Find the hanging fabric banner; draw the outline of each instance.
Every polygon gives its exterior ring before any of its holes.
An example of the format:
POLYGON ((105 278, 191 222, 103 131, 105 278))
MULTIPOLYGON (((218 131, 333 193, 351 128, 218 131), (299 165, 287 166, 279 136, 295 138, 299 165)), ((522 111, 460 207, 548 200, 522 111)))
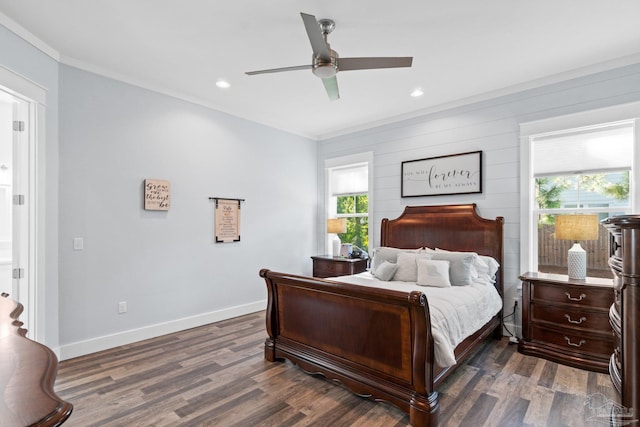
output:
POLYGON ((236 242, 240 241, 240 199, 225 199, 213 198, 215 202, 215 243, 223 243, 236 242))

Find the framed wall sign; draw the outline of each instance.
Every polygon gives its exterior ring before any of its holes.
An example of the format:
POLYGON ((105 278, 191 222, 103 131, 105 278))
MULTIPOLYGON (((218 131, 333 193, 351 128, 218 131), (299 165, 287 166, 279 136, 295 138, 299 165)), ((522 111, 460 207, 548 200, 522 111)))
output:
POLYGON ((407 161, 401 163, 401 197, 409 197, 430 196, 473 193, 482 193, 482 150, 464 153, 407 161))
POLYGON ((215 243, 223 243, 236 242, 240 241, 240 204, 243 199, 232 199, 212 198, 215 202, 215 243))
POLYGON ((144 210, 169 210, 170 204, 170 182, 166 180, 150 179, 145 179, 144 184, 144 210))

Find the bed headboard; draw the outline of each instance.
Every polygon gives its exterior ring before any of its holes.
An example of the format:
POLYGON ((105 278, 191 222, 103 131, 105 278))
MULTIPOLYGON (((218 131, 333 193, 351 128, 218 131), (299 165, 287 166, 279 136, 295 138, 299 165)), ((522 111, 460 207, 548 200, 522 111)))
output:
POLYGON ((422 247, 439 248, 454 251, 469 251, 493 257, 500 263, 499 278, 499 290, 502 295, 503 257, 503 232, 504 218, 486 219, 479 216, 476 209, 476 204, 466 204, 464 205, 415 206, 407 206, 402 214, 396 219, 383 219, 381 225, 381 246, 411 249, 422 247))

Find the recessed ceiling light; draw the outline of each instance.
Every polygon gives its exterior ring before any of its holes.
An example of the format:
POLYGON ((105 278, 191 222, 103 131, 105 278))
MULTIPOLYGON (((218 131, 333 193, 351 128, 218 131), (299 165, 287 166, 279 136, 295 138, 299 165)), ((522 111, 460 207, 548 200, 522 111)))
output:
POLYGON ((222 79, 218 79, 216 83, 216 86, 220 88, 225 89, 230 87, 230 83, 227 81, 222 79))
POLYGON ((410 94, 410 96, 415 98, 416 97, 420 97, 424 95, 424 91, 420 88, 415 88, 410 94))

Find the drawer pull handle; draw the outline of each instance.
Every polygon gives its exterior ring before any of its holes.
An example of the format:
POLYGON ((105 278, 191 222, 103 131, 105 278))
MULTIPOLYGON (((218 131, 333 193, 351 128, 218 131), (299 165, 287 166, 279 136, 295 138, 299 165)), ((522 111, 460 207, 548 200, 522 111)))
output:
POLYGON ((582 317, 578 320, 572 320, 569 314, 565 314, 565 316, 567 319, 569 323, 576 324, 580 324, 587 320, 587 318, 586 317, 582 317))
POLYGON ((570 294, 569 292, 565 292, 565 294, 569 300, 574 301, 582 301, 585 297, 586 299, 586 294, 582 293, 583 294, 580 294, 579 298, 573 298, 570 294))
POLYGON ((584 344, 586 344, 586 340, 582 339, 578 344, 574 343, 572 343, 569 337, 565 336, 564 338, 569 346, 577 347, 581 347, 584 344))

